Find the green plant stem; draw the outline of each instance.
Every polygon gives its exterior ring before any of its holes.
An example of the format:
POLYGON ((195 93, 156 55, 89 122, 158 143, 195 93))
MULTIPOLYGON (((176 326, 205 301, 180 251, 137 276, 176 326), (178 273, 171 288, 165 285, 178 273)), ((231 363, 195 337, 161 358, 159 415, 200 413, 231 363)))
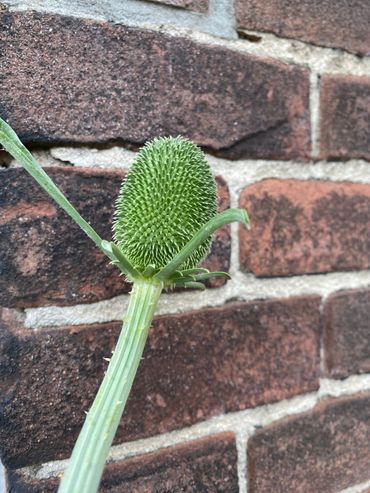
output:
POLYGON ((60 493, 95 493, 98 489, 100 480, 113 438, 117 429, 138 367, 141 359, 151 322, 163 287, 162 283, 141 280, 134 283, 129 305, 120 336, 108 367, 107 371, 86 419, 75 446, 67 468, 58 491, 60 493))

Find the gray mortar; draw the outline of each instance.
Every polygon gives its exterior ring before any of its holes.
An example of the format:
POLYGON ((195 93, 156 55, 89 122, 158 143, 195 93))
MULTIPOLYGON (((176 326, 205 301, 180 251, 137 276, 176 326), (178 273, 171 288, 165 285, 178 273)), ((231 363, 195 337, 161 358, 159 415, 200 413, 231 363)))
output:
POLYGON ((155 26, 160 28, 164 25, 196 30, 222 37, 233 39, 237 38, 234 19, 233 0, 210 0, 208 12, 204 14, 197 13, 169 6, 138 0, 81 0, 72 1, 68 0, 8 0, 2 3, 15 11, 33 10, 82 18, 86 18, 140 27, 155 26))
POLYGON ((365 493, 370 487, 370 481, 369 481, 350 487, 345 489, 345 490, 340 491, 339 493, 365 493))
POLYGON ((249 436, 247 432, 243 431, 239 431, 234 435, 236 436, 237 460, 238 481, 239 485, 239 493, 247 493, 248 486, 247 485, 247 477, 246 473, 247 469, 247 443, 249 436))
POLYGON ((1 492, 5 493, 7 490, 6 479, 4 466, 0 460, 0 492, 1 492))
MULTIPOLYGON (((296 276, 284 278, 258 279, 251 274, 235 273, 230 269, 233 279, 221 288, 207 290, 200 296, 195 296, 193 292, 162 294, 156 315, 179 313, 210 307, 222 306, 228 301, 243 300, 248 301, 260 299, 287 298, 302 295, 318 295, 324 298, 338 290, 365 288, 370 287, 370 271, 350 272, 296 276)), ((84 304, 69 306, 50 306, 25 309, 25 326, 31 329, 37 329, 67 325, 92 324, 121 320, 127 308, 128 302, 128 295, 121 295, 111 299, 89 304, 84 304)))
MULTIPOLYGON (((272 34, 261 32, 249 32, 252 34, 261 37, 261 41, 257 43, 250 42, 243 39, 234 40, 230 39, 221 39, 196 30, 190 31, 179 27, 163 26, 160 31, 176 36, 185 36, 194 41, 203 44, 223 47, 241 53, 253 55, 264 58, 269 58, 273 61, 279 60, 285 63, 298 65, 316 72, 321 75, 326 73, 331 74, 344 74, 360 76, 370 76, 370 57, 359 57, 353 54, 348 53, 342 50, 311 45, 303 42, 284 38, 280 38, 272 34)), ((157 29, 153 24, 152 29, 157 29)))
POLYGON ((52 158, 60 162, 67 163, 74 166, 85 167, 90 167, 105 168, 109 169, 114 168, 125 169, 129 167, 135 157, 136 153, 119 146, 115 146, 105 149, 98 149, 86 146, 84 147, 55 147, 50 149, 50 154, 52 158))

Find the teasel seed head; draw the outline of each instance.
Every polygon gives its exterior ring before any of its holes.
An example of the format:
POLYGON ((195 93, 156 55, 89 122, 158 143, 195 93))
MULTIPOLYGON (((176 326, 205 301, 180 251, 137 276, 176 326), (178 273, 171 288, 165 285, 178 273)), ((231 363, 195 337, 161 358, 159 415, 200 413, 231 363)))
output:
MULTIPOLYGON (((149 264, 158 269, 165 267, 173 258, 217 212, 217 195, 216 184, 209 166, 202 151, 193 143, 182 137, 165 137, 155 139, 144 146, 137 155, 122 185, 116 204, 116 209, 113 227, 115 241, 122 251, 138 270, 143 271, 149 264)), ((190 269, 198 266, 209 251, 212 238, 207 238, 182 265, 180 269, 190 269)))

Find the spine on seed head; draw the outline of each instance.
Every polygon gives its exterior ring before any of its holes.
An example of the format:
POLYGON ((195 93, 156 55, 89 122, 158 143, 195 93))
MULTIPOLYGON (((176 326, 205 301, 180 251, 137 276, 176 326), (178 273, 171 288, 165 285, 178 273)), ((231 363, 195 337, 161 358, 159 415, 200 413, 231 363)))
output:
MULTIPOLYGON (((138 270, 143 271, 149 265, 159 268, 165 267, 173 258, 217 212, 217 194, 215 180, 203 153, 195 144, 181 137, 166 137, 155 139, 143 147, 136 157, 121 188, 116 204, 116 209, 113 227, 115 241, 127 257, 138 270)), ((187 269, 196 267, 210 250, 211 237, 197 248, 180 268, 187 269)))

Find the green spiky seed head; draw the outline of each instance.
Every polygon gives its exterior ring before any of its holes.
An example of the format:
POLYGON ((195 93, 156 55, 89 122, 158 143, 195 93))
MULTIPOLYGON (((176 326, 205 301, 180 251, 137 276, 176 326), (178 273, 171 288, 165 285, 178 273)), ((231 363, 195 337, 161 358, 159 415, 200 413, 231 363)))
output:
MULTIPOLYGON (((138 154, 122 186, 117 200, 115 218, 113 227, 115 240, 123 252, 137 269, 142 271, 149 265, 159 268, 165 267, 173 258, 216 213, 217 207, 217 198, 216 185, 210 168, 201 150, 190 141, 180 137, 174 138, 158 138, 145 145, 138 154)), ((184 269, 196 267, 208 252, 211 242, 211 237, 198 247, 180 268, 184 269)))

